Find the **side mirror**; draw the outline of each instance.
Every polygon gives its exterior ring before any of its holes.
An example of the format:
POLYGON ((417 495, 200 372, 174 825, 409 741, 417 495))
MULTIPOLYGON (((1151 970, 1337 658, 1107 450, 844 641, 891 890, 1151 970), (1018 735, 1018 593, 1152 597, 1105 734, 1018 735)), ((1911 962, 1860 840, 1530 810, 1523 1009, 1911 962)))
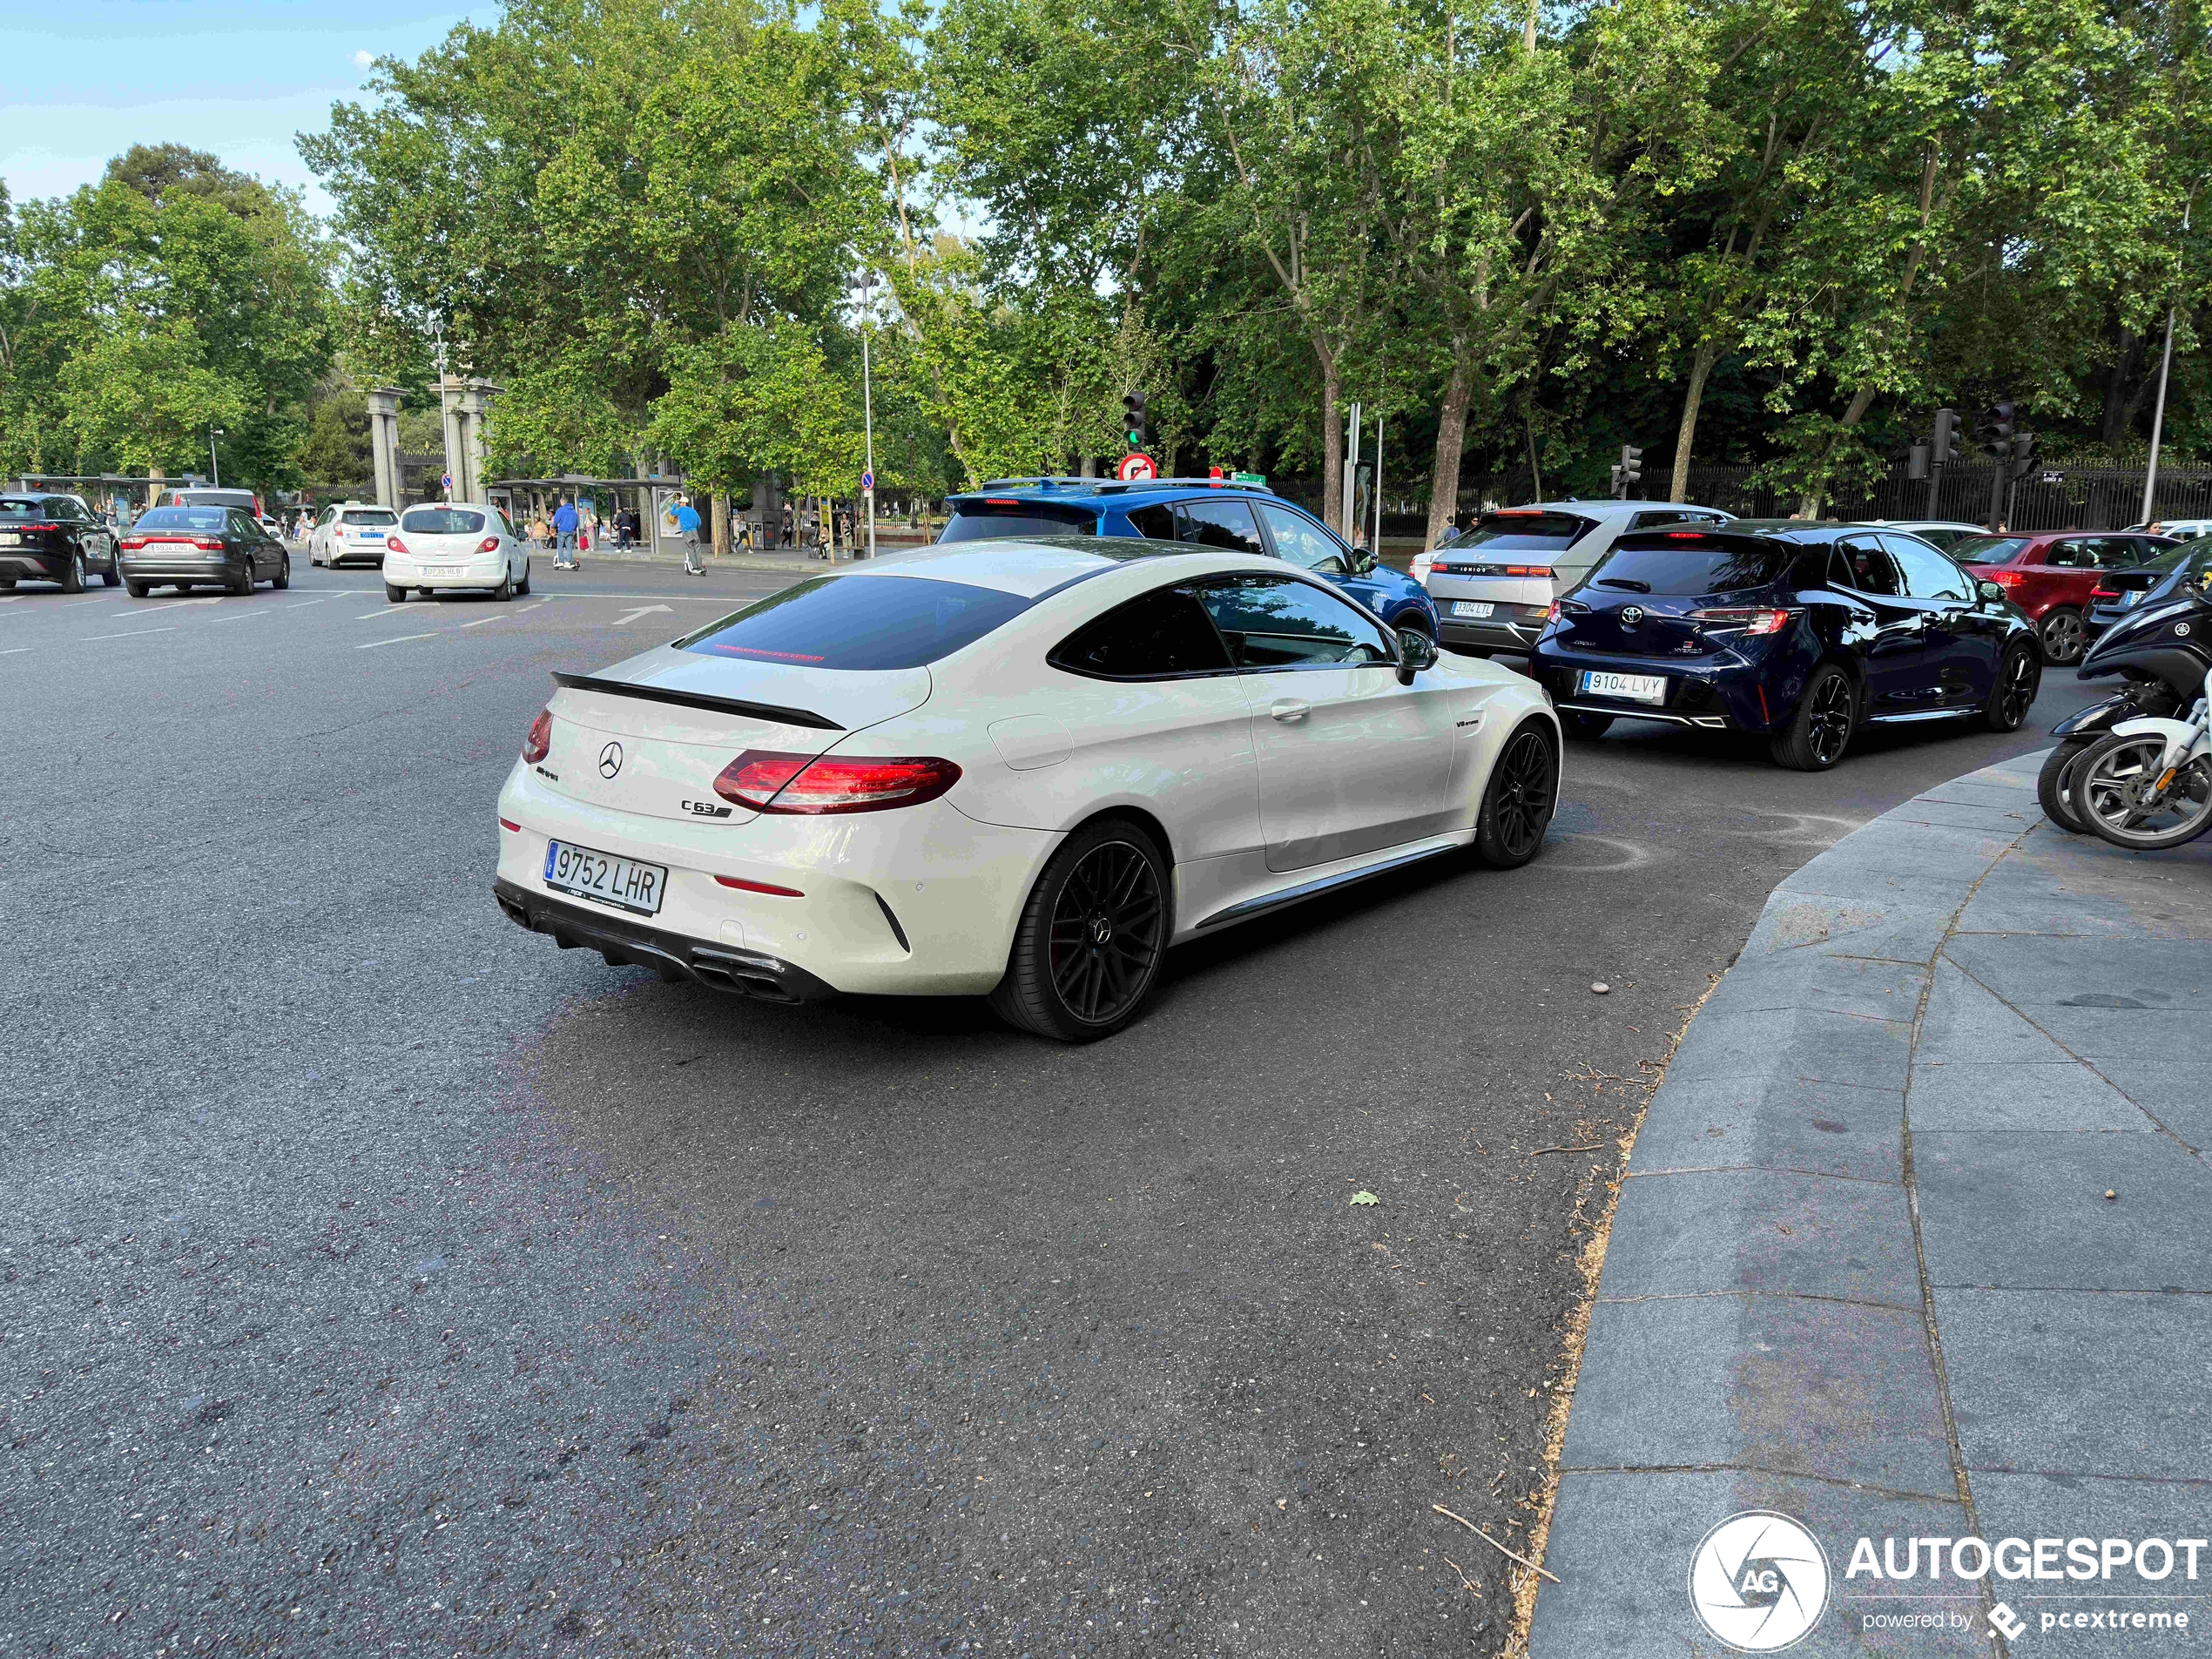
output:
POLYGON ((1436 645, 1426 634, 1415 630, 1406 629, 1395 631, 1399 651, 1397 676, 1400 685, 1410 685, 1417 673, 1434 667, 1439 658, 1436 645))
POLYGON ((1368 575, 1377 568, 1378 559, 1374 553, 1362 550, 1355 554, 1354 574, 1368 575))
POLYGON ((1985 601, 2003 601, 2006 597, 2006 590, 1998 583, 1989 581, 1981 581, 1976 583, 1979 596, 1985 601))

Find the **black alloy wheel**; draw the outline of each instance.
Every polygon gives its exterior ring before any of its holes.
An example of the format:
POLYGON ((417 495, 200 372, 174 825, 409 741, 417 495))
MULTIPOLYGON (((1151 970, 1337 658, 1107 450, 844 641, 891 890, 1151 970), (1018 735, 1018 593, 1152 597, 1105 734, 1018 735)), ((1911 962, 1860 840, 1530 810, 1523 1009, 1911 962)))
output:
POLYGON ((2080 612, 2061 606, 2047 613, 2040 624, 2040 636, 2044 653, 2049 662, 2060 665, 2069 664, 2078 660, 2083 653, 2086 644, 2086 633, 2080 612))
POLYGON ((1478 817, 1475 851, 1485 863, 1497 868, 1516 868, 1528 862, 1540 849, 1557 803, 1560 761, 1548 730, 1540 720, 1529 720, 1509 737, 1491 772, 1478 817))
POLYGON ((2022 643, 2008 647, 2000 658, 1997 674, 1981 713, 1982 722, 1991 732, 2010 732, 2018 729, 2024 722, 2040 689, 2041 665, 2035 651, 2022 643))
POLYGON ((1857 691, 1848 672, 1831 661, 1816 669, 1788 729, 1773 739, 1770 751, 1777 763, 1793 770, 1822 772, 1838 763, 1851 742, 1857 719, 1857 691))
POLYGON ((1110 1035, 1134 1020, 1157 975, 1170 929, 1167 862, 1146 833, 1131 823, 1109 819, 1088 826, 1070 837, 1033 888, 1017 925, 1007 974, 990 998, 995 1009, 1011 1024, 1064 1042, 1088 1042, 1110 1035))

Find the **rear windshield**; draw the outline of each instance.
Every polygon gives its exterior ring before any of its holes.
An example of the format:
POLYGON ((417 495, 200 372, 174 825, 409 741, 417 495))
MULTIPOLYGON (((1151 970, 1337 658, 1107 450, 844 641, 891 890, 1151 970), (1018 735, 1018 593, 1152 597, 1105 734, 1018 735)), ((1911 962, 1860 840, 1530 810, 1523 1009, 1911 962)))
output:
POLYGON ((1098 519, 1096 509, 1039 502, 956 502, 954 514, 939 539, 941 543, 1096 533, 1098 519))
POLYGON ((136 522, 135 529, 172 529, 222 532, 227 528, 227 510, 219 506, 170 506, 150 509, 136 522))
POLYGON ((425 507, 409 509, 400 521, 400 528, 409 532, 424 535, 474 535, 484 529, 485 516, 481 512, 454 509, 425 507))
POLYGON ((1572 546, 1596 522, 1580 516, 1557 512, 1499 513, 1483 514, 1471 528, 1439 544, 1440 549, 1465 550, 1480 547, 1496 551, 1562 551, 1572 546))
POLYGON ((179 490, 172 492, 172 503, 179 505, 198 504, 241 507, 250 512, 253 510, 254 498, 251 491, 212 489, 179 490))
POLYGON ((980 639, 1028 608, 1030 599, 995 589, 932 579, 884 575, 853 575, 804 581, 675 643, 681 648, 705 654, 807 667, 858 671, 907 669, 934 662, 980 639))
POLYGON ((341 514, 340 521, 348 525, 374 526, 394 526, 396 522, 396 516, 389 510, 379 509, 346 510, 341 514))
POLYGON ((1610 590, 1673 596, 1692 596, 1767 587, 1780 578, 1797 551, 1789 546, 1669 543, 1656 545, 1617 547, 1595 570, 1589 585, 1610 590))
POLYGON ((37 500, 21 498, 0 498, 0 516, 43 516, 44 510, 37 500))
POLYGON ((1966 537, 1957 543, 1949 550, 1950 556, 1961 563, 2002 563, 2027 545, 2029 538, 1986 536, 1966 537))

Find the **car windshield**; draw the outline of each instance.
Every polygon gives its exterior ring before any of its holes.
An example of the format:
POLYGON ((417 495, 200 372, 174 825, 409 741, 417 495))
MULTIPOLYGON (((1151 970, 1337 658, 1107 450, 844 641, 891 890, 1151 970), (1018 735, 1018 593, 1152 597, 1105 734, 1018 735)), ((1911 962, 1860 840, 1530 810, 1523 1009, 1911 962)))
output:
POLYGON ((152 509, 138 520, 134 528, 140 530, 161 529, 205 531, 220 534, 227 528, 227 509, 214 506, 171 506, 152 509))
POLYGON ((2028 538, 1983 535, 1968 537, 1956 543, 1950 550, 1950 556, 1959 562, 1974 563, 2001 563, 2027 545, 2028 538))
POLYGON ((1472 527, 1439 543, 1439 550, 1480 548, 1496 551, 1566 551, 1595 523, 1578 515, 1545 511, 1507 511, 1483 515, 1472 527))
POLYGON ((871 574, 819 577, 797 584, 676 642, 682 649, 711 655, 805 667, 858 671, 910 669, 932 663, 974 643, 1029 607, 1030 598, 995 589, 921 577, 871 574))
POLYGON ((1656 545, 1617 547, 1596 569, 1589 581, 1593 587, 1663 596, 1690 596, 1741 590, 1770 585, 1780 577, 1797 550, 1773 543, 1724 543, 1716 540, 1691 545, 1675 541, 1656 545))
POLYGON ((375 509, 347 510, 342 514, 341 522, 350 526, 389 527, 397 523, 396 515, 389 510, 375 509))
POLYGON ((484 529, 485 516, 481 512, 457 509, 424 507, 409 509, 400 520, 400 529, 408 532, 424 535, 474 535, 484 529))
POLYGON ((1099 517, 1094 509, 1009 500, 954 502, 954 511, 940 537, 941 543, 980 539, 1006 539, 1051 536, 1096 534, 1099 517))

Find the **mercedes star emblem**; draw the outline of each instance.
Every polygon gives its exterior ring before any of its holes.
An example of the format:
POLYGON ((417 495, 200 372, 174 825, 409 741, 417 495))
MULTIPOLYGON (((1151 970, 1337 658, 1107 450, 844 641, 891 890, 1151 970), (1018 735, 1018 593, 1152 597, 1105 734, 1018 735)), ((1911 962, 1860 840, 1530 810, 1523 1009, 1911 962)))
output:
POLYGON ((611 779, 620 772, 624 759, 624 751, 619 742, 609 741, 599 753, 597 765, 602 779, 611 779))

